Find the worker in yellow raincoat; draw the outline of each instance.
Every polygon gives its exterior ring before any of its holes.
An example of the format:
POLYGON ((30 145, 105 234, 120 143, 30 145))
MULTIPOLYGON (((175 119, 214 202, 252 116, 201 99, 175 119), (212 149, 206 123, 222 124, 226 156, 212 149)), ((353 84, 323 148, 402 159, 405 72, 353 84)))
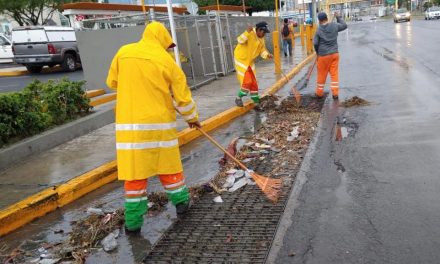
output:
POLYGON ((175 46, 170 35, 165 26, 158 22, 153 22, 147 25, 142 38, 139 42, 126 45, 120 48, 112 61, 107 80, 107 85, 117 91, 116 114, 116 139, 118 178, 125 181, 125 227, 128 232, 139 232, 143 223, 143 215, 148 211, 147 188, 147 179, 157 174, 170 200, 175 206, 178 214, 183 213, 189 208, 190 197, 188 189, 185 184, 179 149, 176 126, 176 110, 182 115, 190 127, 200 127, 198 120, 198 113, 184 74, 171 56, 167 53, 167 49, 175 46))
POLYGON ((273 56, 267 51, 264 38, 266 33, 269 33, 268 24, 264 21, 257 24, 255 28, 251 26, 237 38, 238 44, 235 49, 234 55, 236 74, 241 86, 236 99, 235 102, 237 106, 242 107, 243 105, 242 97, 246 96, 250 93, 251 98, 254 103, 258 105, 260 101, 260 98, 258 92, 258 86, 255 75, 255 65, 254 61, 259 55, 264 59, 271 59, 273 56))

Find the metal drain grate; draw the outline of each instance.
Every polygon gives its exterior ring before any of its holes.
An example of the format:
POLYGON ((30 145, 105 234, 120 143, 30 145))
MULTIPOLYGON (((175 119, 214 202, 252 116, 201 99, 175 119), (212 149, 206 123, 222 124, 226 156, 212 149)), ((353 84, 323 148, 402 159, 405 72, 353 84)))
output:
MULTIPOLYGON (((233 193, 222 193, 224 203, 214 203, 213 199, 217 194, 205 194, 191 209, 188 213, 174 224, 154 247, 144 260, 145 263, 264 263, 276 230, 279 221, 284 209, 292 182, 289 180, 285 182, 278 204, 274 204, 267 200, 256 186, 247 186, 233 193)), ((260 168, 259 173, 268 169, 260 168)))

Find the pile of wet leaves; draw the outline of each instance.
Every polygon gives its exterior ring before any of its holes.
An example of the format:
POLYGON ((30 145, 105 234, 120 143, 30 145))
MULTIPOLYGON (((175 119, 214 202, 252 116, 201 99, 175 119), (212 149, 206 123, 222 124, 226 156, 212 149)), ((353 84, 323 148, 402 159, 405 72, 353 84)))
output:
MULTIPOLYGON (((266 116, 265 121, 259 129, 252 136, 245 138, 241 138, 241 148, 235 151, 237 158, 250 168, 254 168, 262 164, 269 163, 266 167, 273 169, 264 176, 276 177, 287 168, 285 167, 300 164, 303 157, 304 151, 307 147, 314 133, 316 125, 320 115, 320 109, 319 102, 312 102, 308 97, 304 98, 302 104, 298 104, 293 98, 281 99, 276 96, 265 96, 260 105, 265 111, 266 116)), ((215 185, 224 187, 226 182, 231 175, 237 176, 237 172, 241 176, 240 168, 233 161, 229 160, 213 181, 215 185)))
POLYGON ((357 96, 355 96, 349 99, 348 99, 340 104, 342 106, 347 108, 357 106, 367 106, 371 104, 370 102, 357 96))

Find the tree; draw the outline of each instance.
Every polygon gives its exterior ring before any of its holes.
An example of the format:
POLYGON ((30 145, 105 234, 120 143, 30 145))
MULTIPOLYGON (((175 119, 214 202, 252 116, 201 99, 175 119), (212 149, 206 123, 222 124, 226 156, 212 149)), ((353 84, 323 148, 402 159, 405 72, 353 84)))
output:
POLYGON ((77 2, 81 0, 0 0, 0 13, 7 15, 14 19, 20 26, 29 25, 42 25, 46 24, 49 19, 51 19, 55 11, 61 8, 64 3, 77 2))
MULTIPOLYGON (((248 6, 253 7, 247 11, 250 16, 254 12, 267 11, 271 11, 275 9, 275 5, 273 0, 245 0, 245 5, 248 6)), ((242 0, 219 0, 220 5, 233 5, 240 6, 243 4, 242 0)), ((195 0, 195 1, 199 6, 216 5, 218 1, 214 0, 195 0)))

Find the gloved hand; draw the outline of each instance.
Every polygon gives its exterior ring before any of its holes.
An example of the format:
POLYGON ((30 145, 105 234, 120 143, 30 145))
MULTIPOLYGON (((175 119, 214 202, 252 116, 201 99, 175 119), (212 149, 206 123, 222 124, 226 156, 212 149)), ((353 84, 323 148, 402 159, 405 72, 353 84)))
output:
POLYGON ((199 121, 194 121, 196 122, 188 122, 188 126, 191 128, 200 128, 202 127, 199 121))

